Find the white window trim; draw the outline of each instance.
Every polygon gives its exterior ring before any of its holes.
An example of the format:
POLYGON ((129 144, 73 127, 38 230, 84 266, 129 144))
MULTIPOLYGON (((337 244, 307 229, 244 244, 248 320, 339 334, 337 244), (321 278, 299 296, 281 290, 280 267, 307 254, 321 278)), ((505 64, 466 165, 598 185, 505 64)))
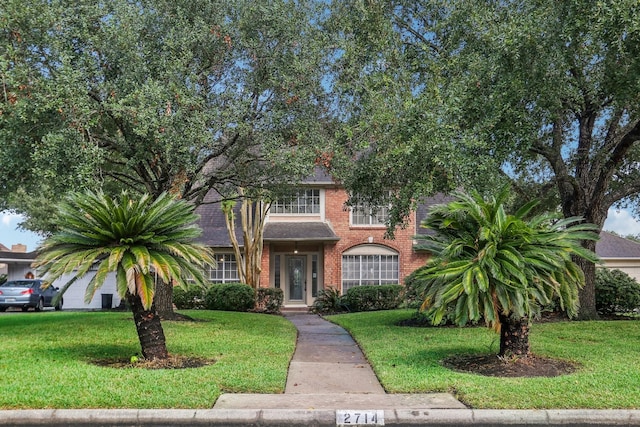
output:
MULTIPOLYGON (((209 266, 206 273, 207 280, 211 283, 236 283, 240 281, 237 266, 235 270, 235 278, 227 278, 225 273, 232 270, 231 268, 227 269, 222 268, 222 279, 212 278, 212 272, 221 270, 219 268, 215 268, 209 266)), ((224 267, 226 262, 232 262, 225 260, 223 261, 219 260, 223 257, 233 256, 235 259, 235 254, 231 252, 219 252, 215 256, 217 263, 217 267, 224 267)), ((242 260, 235 260, 236 265, 242 260)))
POLYGON ((325 190, 320 188, 308 187, 303 187, 298 190, 318 190, 319 194, 319 212, 315 213, 284 213, 274 212, 273 208, 275 203, 271 205, 268 212, 267 219, 270 217, 286 218, 287 217, 311 217, 315 218, 320 217, 320 221, 324 221, 325 217, 325 190))
MULTIPOLYGON (((397 260, 396 265, 396 272, 397 277, 395 283, 387 283, 390 284, 400 284, 400 256, 399 252, 387 247, 379 245, 360 245, 343 252, 341 259, 341 286, 343 293, 346 293, 345 284, 345 280, 344 273, 345 275, 344 256, 355 256, 359 257, 368 256, 395 256, 397 260)), ((362 286, 362 273, 358 279, 359 284, 349 286, 349 288, 356 286, 362 286)), ((346 279, 346 281, 352 281, 355 279, 346 279)), ((380 276, 376 279, 379 281, 381 280, 380 276)), ((379 275, 381 270, 378 270, 379 275)))
MULTIPOLYGON (((365 206, 354 206, 349 209, 350 213, 349 219, 350 223, 350 226, 355 228, 359 227, 366 228, 386 228, 388 224, 384 223, 377 222, 373 222, 375 215, 370 212, 374 209, 369 207, 370 213, 367 215, 369 219, 369 223, 365 224, 355 223, 354 218, 354 213, 356 210, 356 208, 362 208, 365 206)), ((387 219, 389 215, 389 212, 387 212, 387 219)), ((391 208, 390 204, 387 209, 391 208)))

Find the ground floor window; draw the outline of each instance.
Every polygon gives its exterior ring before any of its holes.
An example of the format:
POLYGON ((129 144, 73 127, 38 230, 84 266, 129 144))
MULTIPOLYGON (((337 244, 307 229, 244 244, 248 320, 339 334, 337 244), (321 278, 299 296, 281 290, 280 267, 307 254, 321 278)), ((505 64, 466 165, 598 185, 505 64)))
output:
POLYGON ((239 278, 235 254, 231 253, 220 253, 216 255, 217 265, 209 267, 208 276, 210 283, 232 283, 239 282, 239 278))
POLYGON ((344 293, 354 286, 391 284, 399 284, 399 258, 397 253, 386 247, 375 245, 364 245, 352 249, 344 253, 342 259, 342 288, 344 293))

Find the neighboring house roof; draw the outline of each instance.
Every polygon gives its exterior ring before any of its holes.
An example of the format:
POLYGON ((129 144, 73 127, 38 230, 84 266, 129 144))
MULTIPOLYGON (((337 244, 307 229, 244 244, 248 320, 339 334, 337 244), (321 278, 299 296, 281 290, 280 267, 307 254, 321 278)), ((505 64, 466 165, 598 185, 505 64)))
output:
POLYGON ((11 250, 5 246, 4 245, 0 243, 0 252, 8 252, 11 250))
POLYGON ((263 241, 336 241, 340 240, 328 224, 321 222, 274 222, 272 223, 266 223, 263 233, 263 241))
POLYGON ((36 251, 28 252, 18 252, 4 251, 0 251, 0 262, 5 263, 9 262, 16 263, 14 262, 30 263, 34 262, 36 258, 36 251))
POLYGON ((640 259, 640 243, 627 239, 605 231, 600 232, 600 239, 596 244, 596 253, 599 257, 604 259, 621 258, 636 258, 640 259))

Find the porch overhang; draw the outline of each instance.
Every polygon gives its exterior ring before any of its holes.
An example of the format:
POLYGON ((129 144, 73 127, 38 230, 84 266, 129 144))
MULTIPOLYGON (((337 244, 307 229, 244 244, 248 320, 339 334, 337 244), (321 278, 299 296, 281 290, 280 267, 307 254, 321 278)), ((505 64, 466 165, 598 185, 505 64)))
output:
POLYGON ((334 232, 329 225, 323 222, 273 222, 265 224, 263 235, 263 242, 335 242, 341 240, 334 232))

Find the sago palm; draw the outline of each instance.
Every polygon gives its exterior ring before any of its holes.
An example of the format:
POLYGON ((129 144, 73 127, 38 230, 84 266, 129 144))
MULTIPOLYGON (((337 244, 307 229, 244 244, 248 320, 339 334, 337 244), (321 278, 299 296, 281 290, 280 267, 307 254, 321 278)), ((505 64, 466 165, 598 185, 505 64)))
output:
POLYGON ((500 355, 514 355, 525 356, 529 354, 529 328, 532 317, 539 313, 541 307, 555 300, 571 317, 578 312, 578 289, 584 284, 584 274, 572 260, 574 255, 597 261, 595 254, 583 248, 580 241, 598 239, 595 225, 581 223, 579 218, 557 219, 554 215, 545 214, 526 219, 535 203, 527 203, 514 214, 506 214, 504 205, 509 192, 505 189, 496 197, 486 201, 478 194, 469 195, 456 192, 454 201, 435 207, 422 224, 426 228, 433 230, 433 234, 426 237, 425 246, 434 256, 418 274, 424 286, 424 302, 422 308, 436 325, 440 323, 445 315, 450 315, 457 324, 483 320, 500 332, 500 355))
POLYGON ((75 193, 59 205, 59 232, 46 239, 39 252, 37 262, 50 282, 70 273, 71 278, 61 289, 62 294, 78 279, 88 274, 94 274, 86 287, 85 302, 90 302, 96 291, 103 285, 108 274, 115 271, 118 295, 127 301, 133 312, 143 356, 148 359, 160 359, 168 357, 165 339, 160 319, 156 314, 153 304, 156 280, 185 286, 187 280, 204 284, 203 265, 215 263, 210 249, 192 241, 202 232, 194 223, 197 218, 192 206, 182 201, 174 200, 169 194, 163 194, 154 200, 147 194, 134 201, 125 192, 118 198, 113 199, 101 193, 75 193))

